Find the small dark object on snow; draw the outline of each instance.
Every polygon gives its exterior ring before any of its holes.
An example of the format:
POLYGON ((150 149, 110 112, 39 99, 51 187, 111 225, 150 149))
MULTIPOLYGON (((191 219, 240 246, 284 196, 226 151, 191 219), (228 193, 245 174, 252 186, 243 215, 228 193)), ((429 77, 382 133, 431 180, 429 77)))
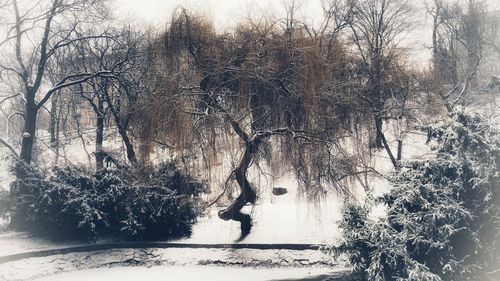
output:
POLYGON ((272 194, 277 196, 286 194, 287 192, 287 188, 279 187, 274 187, 272 191, 272 194))

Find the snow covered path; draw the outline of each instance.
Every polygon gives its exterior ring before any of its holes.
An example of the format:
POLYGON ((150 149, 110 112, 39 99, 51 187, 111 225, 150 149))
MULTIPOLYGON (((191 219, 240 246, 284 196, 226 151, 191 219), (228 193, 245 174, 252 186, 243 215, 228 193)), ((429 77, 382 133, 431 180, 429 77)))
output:
POLYGON ((0 280, 5 281, 34 280, 83 280, 90 275, 92 280, 132 280, 127 273, 141 274, 136 276, 146 277, 150 280, 166 280, 166 276, 185 276, 181 278, 168 278, 168 280, 192 280, 197 276, 196 281, 200 277, 221 275, 217 278, 202 278, 206 280, 225 280, 223 276, 240 276, 239 280, 285 280, 291 278, 306 278, 311 275, 315 276, 322 275, 339 277, 349 275, 349 270, 339 265, 327 255, 317 250, 267 250, 245 249, 188 249, 184 248, 150 249, 120 249, 101 251, 94 251, 42 257, 31 258, 0 264, 0 280), (134 266, 129 268, 124 266, 134 266))
POLYGON ((146 277, 148 281, 165 280, 199 280, 258 281, 271 280, 275 281, 296 280, 319 281, 328 280, 334 281, 349 280, 344 271, 338 272, 323 268, 260 268, 256 269, 232 267, 206 266, 194 266, 190 267, 172 266, 159 266, 150 268, 135 268, 131 267, 123 268, 97 269, 77 271, 38 279, 36 281, 86 281, 90 279, 96 281, 114 280, 127 281, 134 281, 146 277))

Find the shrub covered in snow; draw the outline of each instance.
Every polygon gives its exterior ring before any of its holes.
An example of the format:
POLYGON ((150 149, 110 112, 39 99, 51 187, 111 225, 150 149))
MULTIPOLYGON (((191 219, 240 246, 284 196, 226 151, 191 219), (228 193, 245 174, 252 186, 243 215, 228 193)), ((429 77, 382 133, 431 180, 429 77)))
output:
POLYGON ((375 220, 370 219, 369 210, 378 201, 372 199, 363 206, 348 203, 341 226, 344 234, 342 243, 333 249, 335 253, 347 253, 356 271, 360 272, 369 280, 496 280, 491 273, 500 269, 499 245, 500 221, 499 181, 500 145, 497 133, 478 118, 472 117, 462 114, 455 114, 447 124, 433 130, 433 136, 437 141, 435 159, 406 163, 400 171, 391 178, 394 189, 380 200, 388 206, 387 217, 375 220))
POLYGON ((199 213, 197 206, 198 196, 204 189, 204 185, 181 171, 172 163, 168 163, 156 169, 149 169, 150 173, 145 175, 143 170, 104 170, 94 174, 81 169, 72 167, 54 168, 50 176, 46 176, 36 168, 19 162, 15 167, 18 178, 11 187, 10 202, 11 228, 25 230, 35 233, 61 239, 85 239, 94 240, 103 235, 114 235, 135 240, 167 239, 174 237, 190 236, 191 226, 199 213))

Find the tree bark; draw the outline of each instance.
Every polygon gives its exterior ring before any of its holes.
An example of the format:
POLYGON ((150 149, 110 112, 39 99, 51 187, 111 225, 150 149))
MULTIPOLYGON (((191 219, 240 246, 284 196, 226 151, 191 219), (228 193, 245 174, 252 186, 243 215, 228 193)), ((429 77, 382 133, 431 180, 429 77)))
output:
POLYGON ((51 99, 50 121, 49 125, 50 137, 50 146, 54 149, 57 145, 58 147, 57 126, 57 119, 58 109, 57 111, 58 103, 58 93, 54 93, 51 99))
POLYGON ((121 136, 126 148, 127 158, 131 164, 135 165, 138 163, 133 145, 129 137, 128 138, 127 130, 122 127, 123 126, 118 126, 119 128, 119 132, 120 136, 121 136))
POLYGON ((245 142, 245 151, 238 166, 234 169, 233 173, 238 184, 241 192, 234 202, 225 209, 218 212, 219 219, 227 220, 234 220, 240 222, 241 234, 239 241, 246 237, 250 232, 252 224, 250 215, 242 213, 241 209, 248 203, 254 204, 256 200, 256 193, 249 182, 246 176, 247 171, 262 141, 262 138, 256 136, 245 142))
POLYGON ((394 168, 397 170, 399 169, 399 166, 397 161, 393 154, 382 130, 381 131, 381 127, 377 127, 377 131, 380 136, 384 147, 392 163, 394 168))
POLYGON ((401 140, 397 140, 398 145, 397 152, 397 161, 400 161, 402 158, 402 153, 403 141, 401 140))
POLYGON ((377 52, 376 53, 372 63, 373 71, 372 69, 373 77, 371 82, 372 90, 372 94, 373 104, 375 116, 374 115, 375 120, 376 134, 375 142, 376 148, 383 148, 383 129, 382 131, 383 122, 382 118, 384 106, 384 101, 382 95, 382 80, 381 58, 380 60, 381 54, 377 52))
POLYGON ((96 131, 95 156, 96 164, 96 170, 98 171, 103 169, 104 165, 103 144, 104 121, 105 116, 104 115, 104 111, 103 100, 99 97, 98 104, 98 109, 96 113, 97 116, 96 131))
POLYGON ((381 112, 376 112, 374 118, 375 123, 376 131, 375 143, 374 144, 375 148, 382 148, 384 147, 383 142, 383 137, 384 139, 383 132, 383 127, 382 129, 383 123, 382 117, 380 113, 381 112))
POLYGON ((34 101, 35 96, 34 93, 28 93, 26 101, 25 112, 25 122, 23 131, 21 148, 20 159, 24 161, 28 164, 30 164, 32 160, 32 153, 34 144, 34 140, 36 132, 36 127, 37 115, 38 111, 34 101))

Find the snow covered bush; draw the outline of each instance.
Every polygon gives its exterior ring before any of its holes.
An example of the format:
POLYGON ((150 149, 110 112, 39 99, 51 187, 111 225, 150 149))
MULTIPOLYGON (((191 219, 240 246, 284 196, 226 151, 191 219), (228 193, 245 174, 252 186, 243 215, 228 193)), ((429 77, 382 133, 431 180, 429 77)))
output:
POLYGON ((432 136, 438 143, 434 149, 437 156, 433 159, 406 163, 397 174, 390 179, 394 187, 391 192, 382 198, 368 200, 363 206, 347 203, 341 226, 344 234, 342 243, 333 249, 336 254, 346 253, 357 272, 361 272, 366 280, 497 280, 500 263, 499 253, 500 209, 498 191, 500 175, 498 169, 500 162, 500 145, 497 132, 479 118, 455 113, 448 123, 433 130, 432 136), (385 203, 388 208, 387 216, 380 219, 370 219, 369 211, 373 205, 380 202, 385 203))
POLYGON ((95 174, 73 167, 54 168, 48 177, 34 167, 19 162, 16 167, 19 177, 12 185, 10 195, 11 228, 24 230, 58 239, 86 239, 94 241, 101 236, 118 236, 128 239, 138 240, 151 239, 165 239, 190 235, 191 227, 200 212, 197 206, 198 196, 204 189, 204 184, 183 173, 172 163, 165 164, 156 169, 148 169, 152 173, 144 175, 144 171, 126 168, 119 170, 103 170, 95 174))

